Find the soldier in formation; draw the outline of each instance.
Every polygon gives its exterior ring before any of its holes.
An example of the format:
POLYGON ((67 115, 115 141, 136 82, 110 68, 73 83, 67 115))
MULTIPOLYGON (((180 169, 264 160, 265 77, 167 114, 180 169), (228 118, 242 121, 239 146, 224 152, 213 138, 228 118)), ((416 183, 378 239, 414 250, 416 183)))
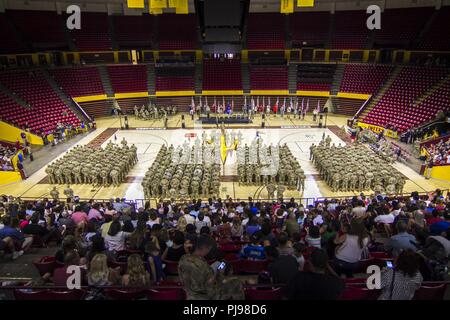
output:
POLYGON ((186 140, 183 145, 176 148, 172 145, 168 147, 163 145, 159 151, 155 160, 152 165, 146 173, 142 183, 145 198, 180 198, 184 199, 189 198, 208 198, 212 196, 219 196, 220 186, 221 159, 220 156, 220 140, 217 132, 213 131, 210 138, 206 139, 206 132, 203 136, 203 143, 198 138, 191 147, 186 140))
POLYGON ((147 106, 142 105, 140 109, 137 105, 134 108, 134 114, 136 119, 147 120, 163 119, 168 116, 170 115, 174 115, 178 112, 176 106, 165 106, 167 107, 161 106, 159 107, 155 105, 150 104, 147 106))
POLYGON ((361 144, 348 145, 344 147, 338 146, 328 146, 324 139, 319 145, 311 147, 312 160, 322 178, 331 188, 333 192, 360 192, 370 190, 392 194, 402 194, 406 180, 404 176, 390 165, 387 161, 361 144))
POLYGON ((260 138, 256 138, 250 145, 237 146, 237 159, 238 165, 237 170, 239 178, 239 184, 252 185, 265 185, 269 191, 269 184, 277 184, 282 185, 289 190, 296 190, 300 191, 304 190, 305 175, 297 159, 295 158, 287 145, 277 146, 263 144, 260 138))
POLYGON ((45 170, 48 175, 51 184, 88 184, 108 186, 112 184, 117 186, 124 181, 126 176, 129 171, 138 161, 137 154, 137 148, 134 144, 129 146, 124 138, 121 142, 121 147, 115 144, 110 141, 105 148, 97 148, 90 146, 76 146, 63 157, 50 164, 45 170))

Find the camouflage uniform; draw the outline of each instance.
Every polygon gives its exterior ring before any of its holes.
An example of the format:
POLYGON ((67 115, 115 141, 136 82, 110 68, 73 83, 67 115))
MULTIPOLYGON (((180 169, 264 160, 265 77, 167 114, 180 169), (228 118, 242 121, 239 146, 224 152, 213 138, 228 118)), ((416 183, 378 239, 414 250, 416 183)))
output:
POLYGON ((187 300, 214 300, 218 298, 218 292, 214 277, 215 277, 213 270, 204 258, 196 256, 192 254, 184 254, 180 260, 178 266, 178 270, 179 278, 187 294, 187 300))

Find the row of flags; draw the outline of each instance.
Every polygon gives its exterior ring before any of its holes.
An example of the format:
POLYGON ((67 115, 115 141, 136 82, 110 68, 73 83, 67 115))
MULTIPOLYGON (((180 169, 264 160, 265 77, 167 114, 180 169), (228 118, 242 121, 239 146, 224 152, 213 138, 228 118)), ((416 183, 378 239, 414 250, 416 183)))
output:
MULTIPOLYGON (((278 96, 272 108, 270 96, 267 99, 267 106, 265 101, 265 97, 263 96, 260 104, 260 98, 261 97, 257 96, 256 103, 254 97, 252 97, 249 107, 253 109, 263 110, 269 108, 276 113, 279 108, 279 98, 278 96)), ((233 96, 230 101, 225 102, 225 98, 223 95, 222 99, 222 103, 218 103, 216 97, 214 97, 214 101, 211 107, 212 112, 216 112, 219 107, 222 111, 226 113, 230 113, 234 111, 234 100, 233 96)), ((308 112, 310 107, 310 102, 308 97, 305 105, 305 100, 303 97, 301 102, 301 106, 299 106, 298 98, 294 99, 290 96, 289 108, 292 110, 300 110, 303 112, 308 112)), ((198 105, 201 110, 204 106, 208 106, 208 97, 205 97, 205 105, 203 105, 202 98, 200 95, 198 105)), ((191 107, 192 111, 196 111, 196 104, 193 96, 191 99, 191 107)), ((317 103, 316 111, 320 113, 320 100, 318 100, 317 103)), ((286 110, 286 96, 283 101, 282 107, 286 110)), ((247 102, 247 98, 248 97, 244 96, 244 106, 248 106, 247 102)))

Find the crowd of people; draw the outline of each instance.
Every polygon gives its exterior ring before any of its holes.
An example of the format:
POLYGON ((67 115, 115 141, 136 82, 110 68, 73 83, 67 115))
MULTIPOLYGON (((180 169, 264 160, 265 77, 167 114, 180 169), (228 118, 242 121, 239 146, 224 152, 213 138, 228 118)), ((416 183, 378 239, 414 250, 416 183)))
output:
POLYGON ((426 147, 426 151, 428 154, 428 159, 433 162, 434 165, 445 165, 450 164, 450 139, 444 141, 444 139, 441 139, 438 143, 429 145, 430 146, 426 147))
MULTIPOLYGON (((383 251, 393 259, 393 267, 383 269, 379 299, 411 299, 424 280, 445 280, 450 247, 450 195, 437 190, 426 195, 412 193, 410 197, 390 197, 377 193, 371 196, 360 195, 352 198, 327 200, 306 206, 292 199, 288 201, 258 202, 249 197, 247 201, 211 198, 206 202, 194 200, 182 203, 161 200, 154 209, 148 203, 137 209, 134 203, 118 198, 109 202, 83 201, 76 199, 25 202, 17 198, 2 196, 0 200, 0 213, 3 223, 0 227, 0 243, 3 250, 10 251, 16 259, 29 249, 35 235, 46 243, 53 240, 59 244, 54 258, 61 265, 53 273, 44 275, 39 283, 51 282, 57 286, 65 286, 68 276, 66 270, 72 264, 80 267, 84 285, 94 286, 117 285, 125 287, 144 287, 167 280, 167 266, 176 264, 180 281, 189 299, 243 299, 245 283, 241 277, 233 274, 233 269, 245 260, 267 262, 254 283, 282 286, 285 297, 292 299, 338 299, 345 289, 345 279, 366 271, 361 269, 363 262, 374 251, 383 251), (235 254, 227 253, 223 247, 232 244, 239 247, 235 254), (118 261, 126 262, 126 268, 122 270, 116 266, 118 261)), ((89 291, 90 298, 101 299, 101 291, 89 291)))
POLYGON ((4 144, 0 145, 0 171, 14 171, 12 160, 19 150, 13 145, 7 144, 4 144))

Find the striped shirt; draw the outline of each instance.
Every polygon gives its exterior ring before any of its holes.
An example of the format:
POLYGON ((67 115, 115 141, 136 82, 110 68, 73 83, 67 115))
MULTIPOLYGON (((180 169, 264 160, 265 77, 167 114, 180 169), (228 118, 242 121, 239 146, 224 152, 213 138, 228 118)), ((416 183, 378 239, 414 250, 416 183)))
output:
POLYGON ((394 270, 385 268, 382 272, 381 279, 381 286, 382 292, 378 300, 411 300, 414 295, 416 290, 420 288, 423 278, 420 272, 417 272, 415 276, 411 277, 407 275, 400 271, 396 271, 394 281, 393 280, 394 270), (392 299, 391 296, 391 290, 392 292, 392 299))

